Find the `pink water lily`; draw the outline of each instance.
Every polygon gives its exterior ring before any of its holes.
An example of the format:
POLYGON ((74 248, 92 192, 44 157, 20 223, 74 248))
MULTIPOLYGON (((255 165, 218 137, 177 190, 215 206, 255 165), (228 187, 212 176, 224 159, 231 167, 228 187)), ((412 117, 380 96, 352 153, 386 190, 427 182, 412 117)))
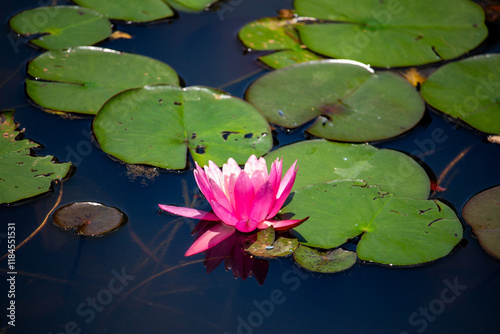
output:
POLYGON ((276 215, 282 207, 291 191, 297 173, 296 160, 282 178, 282 160, 278 159, 272 163, 270 174, 268 172, 266 162, 264 158, 257 159, 253 154, 246 163, 244 169, 241 169, 234 159, 230 158, 227 163, 223 165, 222 170, 212 161, 202 169, 197 163, 194 172, 195 179, 201 191, 212 207, 214 213, 190 208, 159 204, 162 210, 185 217, 213 221, 221 221, 196 239, 185 255, 189 256, 203 251, 217 244, 230 236, 237 230, 244 232, 251 232, 257 229, 264 229, 272 225, 276 230, 286 230, 297 226, 308 219, 294 220, 274 220, 276 215))

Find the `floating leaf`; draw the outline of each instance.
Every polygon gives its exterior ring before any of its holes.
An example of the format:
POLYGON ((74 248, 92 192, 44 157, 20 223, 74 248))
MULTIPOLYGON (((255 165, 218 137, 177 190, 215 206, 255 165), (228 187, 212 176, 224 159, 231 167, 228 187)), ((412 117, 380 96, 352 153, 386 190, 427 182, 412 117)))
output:
POLYGON ((253 255, 260 257, 266 258, 283 257, 290 256, 297 247, 298 243, 297 239, 293 238, 288 238, 280 236, 275 240, 275 231, 272 226, 264 230, 259 231, 257 234, 257 240, 249 246, 246 250, 253 255))
POLYGON ((320 251, 300 244, 293 254, 295 262, 305 269, 316 272, 325 273, 334 273, 346 270, 353 266, 357 260, 357 256, 355 252, 344 250, 339 248, 334 250, 326 251, 320 251))
POLYGON ((26 139, 16 140, 17 136, 21 133, 17 130, 18 124, 14 122, 13 114, 14 110, 4 110, 0 114, 0 203, 9 203, 41 194, 50 190, 51 181, 64 178, 68 173, 72 163, 53 163, 54 156, 49 156, 41 157, 32 155, 31 149, 37 148, 41 145, 26 139))
POLYGON ((372 185, 377 185, 384 191, 403 197, 410 197, 420 199, 427 199, 430 189, 430 182, 426 171, 412 158, 398 151, 387 149, 378 149, 368 144, 347 144, 317 140, 310 140, 285 146, 269 153, 266 157, 269 161, 283 157, 283 169, 286 170, 297 158, 299 168, 294 186, 294 190, 312 184, 329 182, 334 180, 349 179, 362 179, 372 185))
POLYGON ((269 125, 253 106, 240 99, 215 89, 196 86, 185 88, 167 85, 154 85, 122 92, 111 99, 104 105, 94 120, 93 127, 97 140, 104 151, 128 163, 139 164, 147 164, 170 169, 182 169, 186 167, 187 150, 200 166, 208 165, 209 159, 222 166, 230 156, 243 165, 251 154, 261 156, 272 148, 272 138, 269 125))
POLYGON ((28 64, 28 74, 35 79, 26 79, 26 89, 29 96, 42 108, 54 111, 59 111, 95 114, 107 100, 116 94, 127 89, 153 84, 162 83, 178 85, 179 80, 175 71, 166 64, 148 57, 113 50, 94 47, 79 47, 71 49, 56 51, 49 51, 37 57, 28 64))
POLYGON ((218 1, 219 0, 164 0, 168 3, 174 8, 181 11, 190 12, 199 12, 205 10, 212 4, 218 1))
POLYGON ((74 2, 82 6, 91 8, 103 14, 108 18, 135 22, 144 22, 157 20, 173 16, 174 13, 164 0, 143 0, 139 1, 135 0, 75 0, 74 2))
POLYGON ((53 223, 58 226, 66 230, 76 228, 76 234, 94 237, 97 237, 112 231, 123 225, 125 218, 124 214, 119 210, 113 207, 106 206, 100 203, 92 202, 75 202, 61 207, 54 212, 53 217, 53 223))
POLYGON ((500 186, 497 186, 481 192, 470 199, 463 208, 462 214, 467 223, 471 226, 481 245, 486 252, 495 258, 500 259, 500 186))
POLYGON ((452 209, 439 201, 414 199, 394 196, 375 187, 368 186, 365 182, 344 180, 342 181, 313 185, 296 190, 292 201, 282 210, 282 214, 292 214, 299 217, 310 216, 309 220, 292 231, 299 236, 299 242, 306 245, 328 249, 338 247, 350 239, 360 236, 360 240, 356 249, 359 259, 391 265, 413 265, 432 261, 449 254, 462 238, 462 225, 452 209))
POLYGON ((77 6, 50 6, 46 7, 40 7, 24 11, 14 16, 9 20, 9 24, 14 31, 31 39, 31 43, 46 49, 60 49, 78 46, 91 45, 96 43, 109 37, 111 33, 111 25, 110 21, 97 11, 77 6))
POLYGON ((246 25, 239 31, 238 36, 244 45, 254 50, 266 51, 269 50, 281 50, 258 58, 259 60, 271 67, 275 69, 298 63, 321 59, 321 57, 304 48, 300 42, 299 37, 293 25, 300 24, 294 19, 288 19, 273 17, 264 18, 251 22, 246 25))
POLYGON ((372 69, 361 63, 343 60, 323 60, 294 65, 271 72, 257 79, 246 92, 246 99, 251 103, 272 123, 289 128, 294 128, 315 119, 307 131, 316 136, 339 141, 360 142, 379 140, 396 136, 410 129, 420 121, 425 110, 424 102, 414 87, 403 78, 390 72, 375 73, 372 69))
POLYGON ((434 72, 422 86, 422 96, 433 107, 453 117, 458 118, 481 131, 488 133, 500 134, 500 54, 487 54, 469 58, 444 65, 434 72))
POLYGON ((312 51, 331 57, 352 59, 378 67, 409 66, 425 64, 457 57, 478 46, 486 37, 488 32, 484 22, 484 13, 478 5, 468 0, 421 0, 417 1, 409 0, 391 1, 369 0, 350 1, 338 0, 295 0, 296 13, 301 16, 312 17, 321 20, 316 24, 310 24, 297 27, 302 41, 312 51))

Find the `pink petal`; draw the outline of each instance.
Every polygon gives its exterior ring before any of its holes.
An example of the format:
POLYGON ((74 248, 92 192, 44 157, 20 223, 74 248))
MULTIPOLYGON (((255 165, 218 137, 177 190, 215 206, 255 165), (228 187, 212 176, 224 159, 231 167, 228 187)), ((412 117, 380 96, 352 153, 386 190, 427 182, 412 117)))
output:
POLYGON ((229 211, 220 204, 214 200, 212 200, 211 203, 212 208, 217 216, 225 223, 230 226, 235 226, 239 219, 230 211, 229 211))
POLYGON ((270 181, 266 181, 262 186, 257 192, 253 202, 253 205, 249 217, 254 220, 259 222, 265 219, 269 213, 271 208, 274 203, 274 190, 272 185, 270 181))
POLYGON ((246 172, 241 172, 236 181, 234 191, 235 203, 235 216, 241 219, 247 219, 251 210, 255 195, 255 191, 251 182, 250 178, 246 172))
POLYGON ((274 191, 274 197, 276 197, 277 191, 278 193, 280 183, 281 181, 282 165, 278 158, 276 161, 272 163, 271 170, 269 176, 269 180, 271 183, 273 187, 274 191))
POLYGON ((257 159, 255 155, 251 155, 245 165, 244 170, 249 176, 251 176, 256 172, 261 172, 266 175, 266 179, 267 177, 267 165, 265 159, 261 157, 261 158, 257 159))
POLYGON ((227 197, 225 193, 214 180, 210 179, 209 180, 209 184, 212 191, 213 196, 213 200, 222 205, 226 210, 231 211, 232 211, 233 208, 227 197))
POLYGON ((209 166, 205 166, 205 172, 207 176, 208 179, 212 179, 213 180, 221 187, 222 187, 222 173, 220 169, 215 163, 210 160, 209 161, 209 166))
POLYGON ((267 218, 271 218, 275 216, 279 211, 282 207, 291 191, 294 183, 297 171, 295 169, 296 161, 290 168, 285 175, 280 185, 280 189, 278 192, 276 200, 267 218))
POLYGON ((205 172, 195 161, 196 167, 194 171, 194 175, 196 183, 207 200, 210 201, 213 197, 212 191, 209 185, 207 177, 205 172))
POLYGON ((266 223, 268 223, 274 227, 274 229, 279 231, 283 230, 287 230, 298 226, 307 220, 310 217, 306 217, 306 218, 299 220, 290 220, 270 221, 266 221, 266 223))
POLYGON ((257 227, 259 223, 258 222, 251 219, 242 219, 236 223, 236 229, 239 231, 246 233, 254 231, 257 227))
POLYGON ((251 176, 250 178, 255 192, 257 192, 268 179, 267 170, 265 174, 261 171, 255 171, 251 176))
POLYGON ((159 207, 163 210, 173 214, 189 218, 196 219, 201 219, 213 221, 217 221, 222 220, 213 213, 195 209, 191 208, 181 207, 176 206, 159 204, 159 207))
POLYGON ((219 223, 221 224, 217 224, 203 234, 197 239, 195 241, 187 251, 184 256, 190 256, 199 253, 208 249, 216 245, 231 236, 235 232, 235 228, 228 226, 223 223, 219 223))

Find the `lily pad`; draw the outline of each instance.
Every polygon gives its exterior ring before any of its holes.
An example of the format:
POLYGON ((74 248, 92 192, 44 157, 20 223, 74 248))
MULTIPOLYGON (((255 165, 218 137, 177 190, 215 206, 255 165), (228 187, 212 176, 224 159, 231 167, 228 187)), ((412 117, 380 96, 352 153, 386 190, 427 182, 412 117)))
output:
POLYGON ((345 250, 338 248, 334 250, 326 251, 320 251, 300 244, 297 249, 294 251, 293 256, 296 263, 302 267, 308 270, 321 273, 335 273, 349 269, 357 262, 357 256, 355 252, 345 250))
POLYGON ((26 10, 12 17, 9 21, 10 27, 16 32, 30 38, 30 42, 45 49, 60 49, 78 46, 91 45, 108 38, 111 34, 111 24, 109 20, 99 12, 90 9, 77 6, 47 6, 26 10))
POLYGON ((421 0, 417 1, 409 0, 390 1, 370 0, 349 1, 337 0, 294 0, 297 15, 319 19, 319 23, 297 26, 302 42, 313 51, 330 57, 351 59, 379 67, 390 67, 420 65, 455 58, 478 46, 486 38, 488 31, 484 23, 484 13, 480 6, 468 0, 421 0))
POLYGON ((246 92, 246 99, 251 103, 272 123, 289 128, 294 128, 315 119, 306 131, 318 137, 340 141, 355 142, 375 141, 400 135, 415 126, 423 116, 425 109, 424 102, 414 87, 401 76, 388 72, 375 73, 372 69, 361 63, 345 60, 322 60, 293 65, 269 73, 256 80, 246 92))
POLYGON ((275 231, 272 226, 268 228, 257 233, 257 240, 245 250, 255 256, 263 258, 268 258, 283 257, 290 256, 297 247, 298 243, 297 239, 293 238, 288 238, 280 236, 275 240, 275 231))
POLYGON ((53 224, 66 230, 75 229, 76 234, 93 237, 99 237, 112 231, 124 224, 126 218, 121 211, 113 207, 109 207, 100 203, 92 202, 75 202, 61 207, 54 212, 53 217, 53 224))
POLYGON ((368 144, 348 144, 331 142, 324 140, 309 140, 285 146, 269 153, 265 158, 269 161, 283 157, 283 169, 288 168, 297 159, 299 168, 294 185, 294 190, 310 185, 344 179, 362 179, 370 184, 379 186, 382 191, 391 193, 397 196, 421 199, 427 199, 430 191, 430 183, 427 173, 415 160, 403 153, 389 149, 378 149, 368 144))
POLYGON ((34 156, 32 150, 41 146, 30 140, 26 139, 18 140, 18 135, 22 132, 17 129, 19 124, 14 121, 14 110, 4 110, 0 114, 0 204, 6 203, 10 203, 35 196, 43 193, 49 191, 53 180, 58 180, 64 178, 68 173, 72 163, 56 163, 53 156, 34 156))
POLYGON ((471 226, 481 245, 485 251, 493 257, 500 259, 500 186, 497 186, 481 192, 470 199, 463 208, 462 215, 466 222, 471 226))
POLYGON ((437 200, 424 200, 398 197, 371 186, 362 181, 342 181, 313 185, 296 190, 292 201, 282 209, 282 214, 311 217, 307 222, 295 228, 292 232, 298 236, 301 243, 310 246, 328 249, 338 247, 354 237, 361 237, 357 247, 357 254, 360 259, 390 265, 413 265, 432 261, 449 254, 462 238, 462 225, 452 209, 437 200))
POLYGON ((122 92, 111 99, 104 105, 94 120, 93 127, 97 140, 104 151, 128 163, 145 164, 171 169, 182 169, 186 167, 188 149, 193 158, 200 166, 207 165, 209 160, 221 165, 231 157, 241 164, 245 163, 249 156, 253 154, 260 156, 269 151, 272 146, 272 137, 269 125, 253 106, 243 100, 216 89, 196 86, 185 88, 168 85, 154 85, 122 92))
POLYGON ((444 65, 434 72, 422 85, 422 97, 433 107, 453 117, 458 118, 481 131, 494 134, 500 134, 500 54, 487 54, 469 58, 444 65))
POLYGON ((164 0, 171 5, 174 9, 186 12, 199 12, 205 10, 212 4, 218 1, 219 0, 164 0))
POLYGON ((109 98, 122 91, 151 84, 164 83, 178 86, 179 80, 177 74, 171 67, 166 64, 148 57, 113 50, 94 47, 79 47, 66 50, 48 51, 29 62, 27 73, 35 79, 26 79, 26 89, 29 96, 42 108, 53 111, 59 111, 89 114, 96 114, 101 107, 109 98))
POLYGON ((139 1, 133 0, 74 0, 74 2, 82 6, 90 8, 104 14, 107 18, 136 22, 147 22, 166 18, 174 15, 173 11, 164 0, 143 0, 139 1))
POLYGON ((256 20, 247 24, 239 31, 238 36, 244 45, 253 50, 264 51, 273 51, 278 50, 280 51, 259 57, 259 60, 271 67, 276 69, 298 63, 322 59, 320 56, 306 49, 301 43, 298 35, 293 25, 302 24, 294 19, 271 17, 256 20))

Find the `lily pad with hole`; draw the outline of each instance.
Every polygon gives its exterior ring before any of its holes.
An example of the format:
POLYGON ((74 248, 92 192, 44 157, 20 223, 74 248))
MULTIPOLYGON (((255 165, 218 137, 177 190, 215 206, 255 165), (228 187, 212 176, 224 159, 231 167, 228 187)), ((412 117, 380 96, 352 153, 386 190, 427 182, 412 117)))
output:
POLYGON ((76 202, 61 207, 56 210, 53 215, 53 224, 65 230, 75 229, 76 234, 92 237, 99 237, 110 232, 115 230, 126 222, 126 216, 119 210, 113 207, 109 207, 103 204, 95 202, 76 202))
POLYGON ((273 17, 262 18, 247 24, 239 31, 238 36, 244 45, 253 50, 262 51, 278 51, 259 57, 259 60, 271 67, 275 69, 298 63, 322 59, 322 57, 306 49, 301 43, 298 35, 293 25, 302 24, 294 19, 273 17))
POLYGON ((378 149, 368 144, 348 144, 331 142, 324 140, 309 140, 285 146, 269 153, 265 158, 270 161, 283 157, 283 169, 286 170, 297 159, 299 168, 293 189, 298 189, 309 185, 345 179, 362 179, 370 184, 379 186, 382 191, 391 193, 397 196, 421 199, 427 199, 430 191, 430 183, 427 173, 415 160, 403 153, 389 149, 378 149))
POLYGON ((78 46, 91 45, 108 38, 111 34, 111 22, 99 12, 90 9, 77 6, 47 6, 26 10, 12 17, 9 21, 10 27, 16 32, 30 39, 30 42, 45 49, 50 49, 54 50, 78 46))
POLYGON ((188 150, 199 166, 208 165, 209 159, 222 166, 230 156, 243 165, 251 154, 260 156, 268 152, 272 146, 271 130, 267 122, 252 105, 243 100, 216 89, 196 86, 184 88, 168 85, 154 85, 123 92, 115 96, 104 105, 97 115, 93 123, 93 130, 102 149, 109 154, 125 162, 135 164, 147 164, 169 169, 182 169, 186 168, 188 150))
POLYGON ((357 262, 357 257, 356 252, 345 250, 338 248, 333 250, 323 251, 311 248, 300 244, 297 249, 294 251, 293 256, 295 262, 302 267, 313 272, 326 273, 337 273, 351 268, 357 262))
POLYGON ((459 119, 479 130, 487 133, 500 134, 500 54, 485 54, 446 64, 434 72, 422 85, 422 97, 433 107, 451 116, 459 119))
POLYGON ((358 237, 357 252, 359 259, 390 265, 413 265, 433 261, 449 254, 462 238, 463 231, 462 226, 454 211, 446 205, 436 200, 426 200, 397 197, 372 186, 363 181, 349 180, 313 185, 298 189, 294 192, 292 201, 282 209, 281 213, 287 216, 295 216, 300 217, 306 215, 310 217, 308 221, 295 228, 292 232, 297 235, 301 244, 327 249, 338 247, 353 238, 358 237))
POLYGON ((257 240, 248 247, 246 251, 257 257, 265 258, 286 257, 292 255, 293 251, 297 248, 298 244, 297 239, 293 238, 288 238, 280 236, 275 240, 276 237, 274 228, 272 226, 264 230, 259 231, 257 234, 257 240))
POLYGON ((28 139, 18 139, 21 132, 17 129, 19 124, 14 121, 14 110, 5 110, 0 113, 0 204, 5 203, 10 203, 35 196, 49 191, 53 180, 59 180, 65 177, 68 173, 72 163, 56 163, 53 156, 35 156, 32 150, 40 147, 40 145, 28 139))
POLYGON ((421 65, 455 58, 477 47, 489 34, 484 22, 485 16, 480 6, 469 0, 443 0, 439 1, 429 0, 390 0, 386 1, 374 0, 345 1, 341 0, 294 0, 296 13, 300 16, 317 18, 319 22, 297 27, 302 41, 310 50, 330 57, 351 59, 379 67, 395 67, 421 65))
POLYGON ((289 128, 294 128, 314 120, 306 130, 313 135, 332 140, 350 142, 362 142, 380 140, 400 135, 415 126, 423 116, 425 109, 424 102, 414 87, 401 76, 388 72, 377 73, 367 66, 357 62, 345 60, 322 60, 293 65, 269 73, 256 80, 247 90, 246 99, 251 103, 272 123, 289 128))
POLYGON ((480 243, 484 250, 494 258, 500 259, 500 186, 497 186, 483 191, 471 198, 464 207, 462 213, 464 219, 472 228, 480 243))
POLYGON ((121 91, 142 86, 161 83, 179 85, 179 80, 177 74, 171 67, 164 63, 144 56, 95 47, 79 47, 66 50, 55 50, 46 52, 29 62, 27 72, 32 78, 26 79, 26 91, 30 98, 45 110, 91 114, 96 114, 104 103, 110 98, 121 91))

